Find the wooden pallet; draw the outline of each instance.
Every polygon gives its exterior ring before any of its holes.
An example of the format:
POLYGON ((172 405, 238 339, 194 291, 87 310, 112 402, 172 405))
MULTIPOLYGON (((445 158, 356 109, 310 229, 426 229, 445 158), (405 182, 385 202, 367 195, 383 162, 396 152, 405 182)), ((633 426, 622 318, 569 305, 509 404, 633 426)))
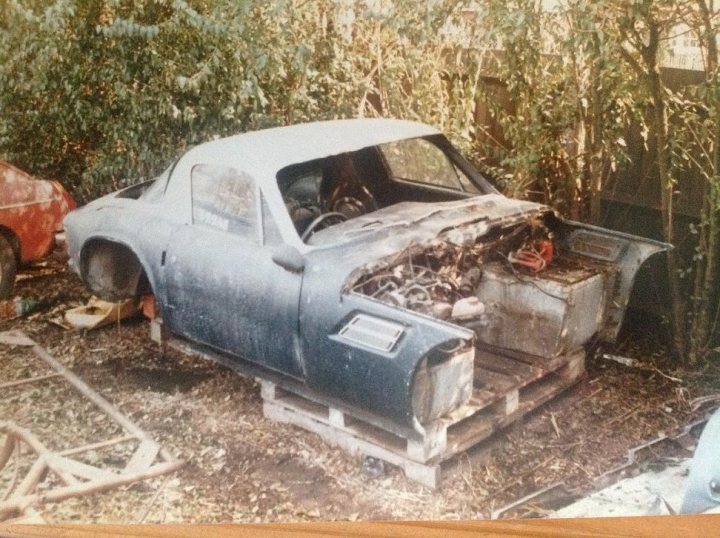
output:
POLYGON ((349 451, 374 457, 402 468, 407 477, 432 488, 438 487, 442 474, 467 450, 481 450, 493 435, 529 412, 537 408, 576 382, 584 373, 584 351, 552 359, 516 354, 512 356, 492 350, 478 350, 475 359, 474 391, 468 403, 421 432, 412 431, 402 427, 393 427, 379 418, 373 420, 368 418, 367 413, 336 405, 320 395, 304 390, 300 392, 281 382, 260 379, 264 413, 267 418, 296 425, 317 434, 330 443, 340 446, 349 451))
POLYGON ((433 488, 439 484, 441 475, 454 467, 460 456, 471 451, 476 454, 488 452, 492 436, 529 412, 537 408, 576 382, 584 373, 584 350, 554 358, 539 357, 489 348, 477 349, 474 366, 474 389, 469 402, 422 432, 415 431, 412 427, 392 422, 388 419, 349 405, 341 400, 316 393, 301 382, 236 358, 230 358, 207 347, 169 336, 158 319, 151 322, 151 337, 165 347, 218 362, 244 375, 255 377, 261 385, 264 413, 267 418, 296 425, 319 435, 332 444, 340 446, 353 453, 365 454, 403 468, 407 477, 433 488))

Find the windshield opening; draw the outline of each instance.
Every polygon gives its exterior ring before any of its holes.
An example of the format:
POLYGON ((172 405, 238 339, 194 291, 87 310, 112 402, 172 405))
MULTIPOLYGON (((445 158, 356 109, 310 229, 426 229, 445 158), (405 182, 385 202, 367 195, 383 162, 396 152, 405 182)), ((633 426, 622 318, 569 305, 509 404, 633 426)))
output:
POLYGON ((316 244, 315 234, 403 202, 418 202, 431 203, 453 201, 492 191, 475 170, 468 170, 468 163, 459 161, 444 136, 406 139, 291 165, 277 172, 277 181, 288 213, 301 239, 308 244, 316 244))

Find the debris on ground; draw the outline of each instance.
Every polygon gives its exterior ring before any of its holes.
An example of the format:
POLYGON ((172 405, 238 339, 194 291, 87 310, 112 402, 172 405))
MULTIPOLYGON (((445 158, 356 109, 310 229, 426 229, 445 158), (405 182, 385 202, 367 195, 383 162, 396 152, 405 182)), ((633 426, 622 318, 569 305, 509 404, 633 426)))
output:
MULTIPOLYGON (((589 360, 587 377, 571 390, 531 414, 500 437, 498 446, 484 463, 462 457, 457 473, 433 492, 405 478, 400 470, 386 464, 380 477, 371 480, 362 470, 363 461, 323 442, 317 435, 264 419, 258 384, 218 365, 169 350, 165 355, 148 339, 148 320, 133 317, 122 324, 87 332, 61 330, 49 320, 72 305, 83 304, 91 298, 78 278, 56 263, 54 273, 39 279, 19 280, 17 293, 22 297, 45 297, 46 307, 29 317, 0 322, 0 330, 20 329, 87 382, 164 447, 188 463, 168 479, 158 478, 106 492, 42 506, 40 515, 49 523, 289 522, 323 520, 464 519, 489 518, 494 511, 543 488, 564 484, 547 493, 557 499, 556 510, 576 495, 595 491, 597 477, 625 463, 629 449, 657 438, 660 432, 671 436, 706 414, 708 404, 693 410, 693 400, 720 393, 720 359, 711 359, 703 370, 693 373, 680 370, 666 357, 658 331, 646 325, 646 316, 629 320, 617 346, 600 351, 638 359, 644 368, 628 368, 610 361, 589 360)), ((57 444, 96 439, 101 428, 92 418, 77 420, 67 415, 66 396, 53 382, 39 386, 31 399, 12 407, 0 401, 0 416, 40 434, 48 421, 66 425, 55 439, 57 444)), ((641 468, 661 468, 672 457, 688 456, 687 448, 672 446, 646 451, 641 468)), ((31 373, 5 346, 0 346, 0 364, 19 376, 31 373)), ((499 517, 538 516, 537 512, 522 508, 499 517)), ((11 380, 2 372, 2 382, 11 380)))
POLYGON ((636 359, 606 353, 599 355, 603 359, 613 361, 617 363, 631 368, 639 366, 639 361, 636 359))
POLYGON ((132 316, 140 312, 141 308, 141 302, 136 299, 131 299, 118 303, 105 301, 94 297, 85 305, 73 308, 65 313, 65 321, 74 328, 87 330, 94 329, 114 323, 118 323, 121 320, 132 316))
POLYGON ((4 300, 0 301, 0 320, 7 320, 25 316, 34 312, 41 308, 43 305, 43 301, 39 299, 15 297, 17 298, 10 300, 4 300))
MULTIPOLYGON (((173 472, 183 464, 61 363, 20 330, 0 332, 0 344, 13 347, 13 360, 3 365, 4 380, 16 376, 13 380, 0 383, 0 402, 4 413, 10 412, 23 402, 32 401, 40 386, 60 380, 72 386, 85 399, 101 411, 93 410, 92 422, 103 426, 111 422, 111 432, 100 432, 91 442, 75 440, 64 447, 52 447, 62 432, 57 430, 62 426, 55 421, 46 428, 39 428, 44 439, 12 421, 0 420, 0 439, 4 439, 0 453, 0 486, 5 491, 0 498, 0 520, 21 517, 28 508, 42 504, 95 493, 173 472), (38 370, 52 372, 35 376, 38 370)), ((64 398, 65 413, 80 420, 74 413, 70 398, 64 398)), ((69 428, 72 433, 74 425, 71 421, 69 428)))

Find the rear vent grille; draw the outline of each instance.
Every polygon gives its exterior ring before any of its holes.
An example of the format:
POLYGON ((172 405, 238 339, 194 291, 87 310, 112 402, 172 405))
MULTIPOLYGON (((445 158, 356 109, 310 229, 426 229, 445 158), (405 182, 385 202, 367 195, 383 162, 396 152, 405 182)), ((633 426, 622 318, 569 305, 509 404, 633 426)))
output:
POLYGON ((617 260, 625 243, 621 240, 586 231, 577 231, 569 237, 569 247, 572 252, 607 261, 613 261, 617 260))
POLYGON ((345 340, 384 352, 388 352, 392 350, 404 332, 403 326, 399 324, 372 317, 362 314, 358 314, 346 325, 339 332, 339 336, 345 340))

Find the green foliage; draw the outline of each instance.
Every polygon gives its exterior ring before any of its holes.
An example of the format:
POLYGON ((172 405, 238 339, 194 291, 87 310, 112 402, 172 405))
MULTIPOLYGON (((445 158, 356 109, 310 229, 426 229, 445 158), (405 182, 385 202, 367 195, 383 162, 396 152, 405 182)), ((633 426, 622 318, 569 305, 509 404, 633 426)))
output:
MULTIPOLYGON (((420 120, 437 126, 477 160, 495 166, 507 192, 524 197, 537 190, 546 201, 572 217, 599 221, 601 192, 609 176, 627 157, 624 136, 638 124, 649 149, 657 154, 664 232, 667 240, 673 239, 673 198, 677 175, 691 169, 703 178, 706 193, 703 216, 697 227, 698 249, 690 265, 671 263, 671 282, 680 272, 694 275, 692 318, 705 318, 702 330, 692 330, 694 342, 704 342, 715 308, 720 262, 712 253, 720 248, 720 169, 716 18, 709 0, 558 0, 550 10, 542 0, 434 0, 423 3, 407 0, 74 0, 0 0, 0 156, 38 175, 60 179, 82 201, 154 175, 189 146, 211 138, 279 124, 357 116, 386 116, 420 120), (679 92, 666 89, 658 73, 661 45, 678 22, 684 22, 702 43, 709 62, 706 84, 679 92), (485 110, 497 124, 498 134, 477 122, 485 110)), ((684 308, 678 308, 673 318, 684 321, 684 308)))
POLYGON ((43 10, 12 3, 3 22, 7 29, 0 41, 0 108, 3 120, 0 124, 0 146, 8 158, 37 173, 62 179, 83 198, 114 188, 131 176, 144 177, 157 171, 186 144, 195 144, 206 137, 209 126, 218 135, 236 131, 243 120, 228 113, 228 106, 241 101, 249 104, 257 95, 240 96, 238 90, 224 81, 238 67, 229 61, 233 54, 222 28, 207 22, 184 2, 116 2, 59 0, 43 10))
POLYGON ((37 174, 61 179, 83 200, 156 173, 185 148, 209 138, 272 125, 360 115, 382 115, 421 119, 456 133, 461 143, 469 144, 472 135, 474 87, 479 74, 463 57, 445 30, 459 2, 438 1, 419 9, 414 2, 397 2, 393 7, 371 8, 367 2, 252 0, 213 3, 179 0, 56 0, 49 4, 40 0, 4 0, 0 24, 0 155, 37 174))

